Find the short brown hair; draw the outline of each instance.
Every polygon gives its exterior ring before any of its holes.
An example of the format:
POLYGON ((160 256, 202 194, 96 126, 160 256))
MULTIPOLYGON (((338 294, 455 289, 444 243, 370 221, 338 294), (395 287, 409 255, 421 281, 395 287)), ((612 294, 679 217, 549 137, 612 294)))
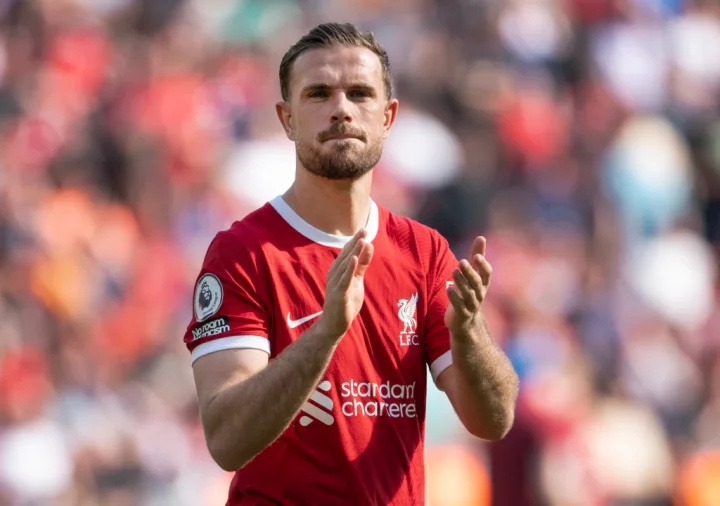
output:
POLYGON ((290 96, 290 85, 292 68, 294 63, 300 55, 309 50, 320 48, 325 48, 335 45, 342 45, 348 47, 361 47, 373 51, 379 58, 382 65, 385 90, 388 101, 392 96, 392 87, 389 58, 387 53, 377 40, 372 32, 363 33, 352 23, 325 23, 317 26, 305 35, 288 50, 282 59, 279 70, 281 94, 284 101, 288 101, 290 96))

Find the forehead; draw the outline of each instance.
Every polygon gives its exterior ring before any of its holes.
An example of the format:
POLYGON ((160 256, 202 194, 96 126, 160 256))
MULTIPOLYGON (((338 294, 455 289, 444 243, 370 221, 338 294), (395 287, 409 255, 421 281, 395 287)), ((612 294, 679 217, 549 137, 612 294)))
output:
POLYGON ((347 47, 338 45, 327 48, 321 48, 309 50, 299 56, 293 66, 292 77, 293 88, 301 89, 310 83, 322 83, 332 86, 342 86, 349 83, 362 82, 380 87, 382 86, 382 65, 378 56, 370 50, 362 47, 347 47))

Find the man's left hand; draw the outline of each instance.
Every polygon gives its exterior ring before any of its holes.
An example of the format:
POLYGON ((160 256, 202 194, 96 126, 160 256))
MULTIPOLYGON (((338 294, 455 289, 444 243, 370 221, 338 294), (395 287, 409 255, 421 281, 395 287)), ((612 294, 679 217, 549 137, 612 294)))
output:
POLYGON ((447 308, 445 316, 445 324, 454 336, 468 333, 479 326, 481 321, 481 307, 489 288, 492 274, 492 267, 485 257, 486 245, 486 237, 479 236, 473 242, 470 253, 470 260, 463 259, 458 263, 458 268, 453 271, 453 284, 448 284, 447 291, 451 304, 447 308))

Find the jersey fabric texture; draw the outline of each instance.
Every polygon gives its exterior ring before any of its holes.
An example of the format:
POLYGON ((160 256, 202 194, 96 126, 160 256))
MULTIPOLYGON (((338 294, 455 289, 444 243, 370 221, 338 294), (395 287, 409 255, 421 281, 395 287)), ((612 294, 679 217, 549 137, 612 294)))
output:
MULTIPOLYGON (((365 300, 360 313, 340 343, 323 378, 294 421, 275 442, 234 475, 227 505, 424 505, 424 447, 427 365, 434 379, 452 363, 449 334, 443 319, 449 301, 445 291, 457 262, 445 239, 436 231, 407 218, 397 216, 371 202, 367 240, 374 244, 374 256, 365 276, 365 300)), ((327 272, 349 238, 330 235, 311 226, 278 197, 216 236, 209 246, 194 292, 193 317, 184 338, 194 361, 208 354, 230 349, 255 348, 277 357, 309 328, 322 312, 327 272)))

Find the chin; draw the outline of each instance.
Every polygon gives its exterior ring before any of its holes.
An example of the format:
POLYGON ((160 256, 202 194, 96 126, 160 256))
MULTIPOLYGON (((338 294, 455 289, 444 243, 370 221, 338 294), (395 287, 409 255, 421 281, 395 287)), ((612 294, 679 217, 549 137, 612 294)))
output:
POLYGON ((347 151, 355 148, 360 141, 356 139, 334 139, 327 141, 324 145, 326 151, 332 152, 343 151, 347 151))
POLYGON ((355 157, 349 156, 336 155, 327 160, 322 169, 315 173, 331 180, 336 180, 351 181, 356 180, 363 176, 373 168, 359 162, 361 161, 355 157))

